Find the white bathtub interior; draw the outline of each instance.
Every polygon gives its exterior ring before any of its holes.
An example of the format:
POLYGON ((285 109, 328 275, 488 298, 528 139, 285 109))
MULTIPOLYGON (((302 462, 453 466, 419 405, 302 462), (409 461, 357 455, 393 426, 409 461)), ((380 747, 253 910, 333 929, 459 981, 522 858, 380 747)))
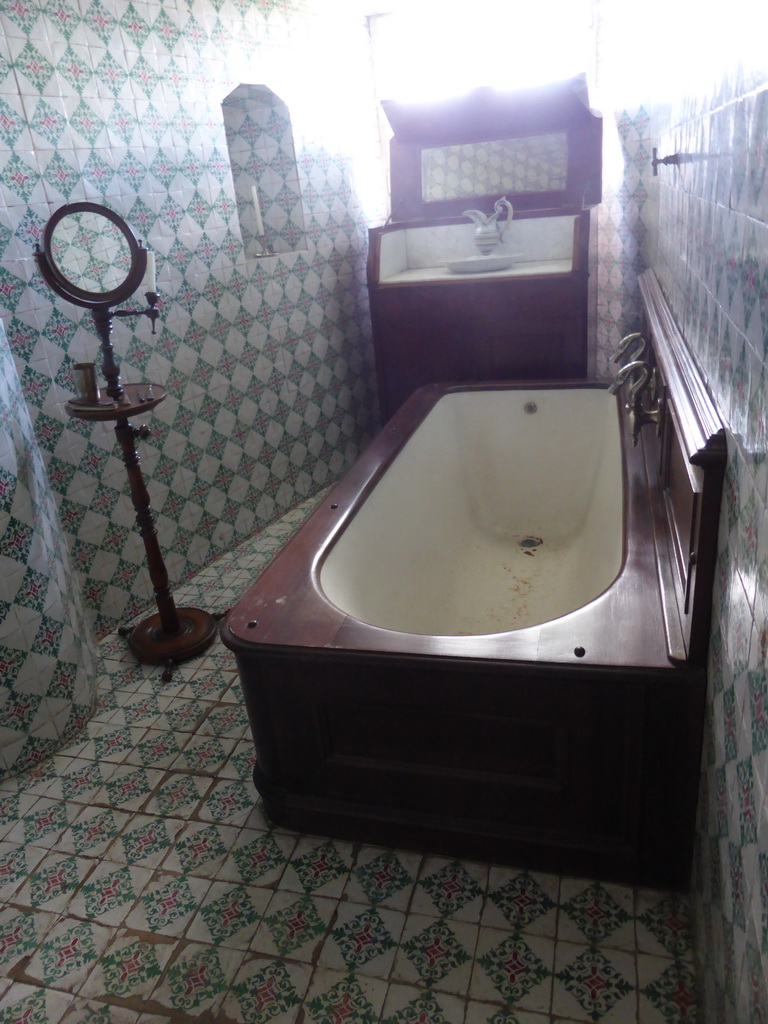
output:
POLYGON ((320 585, 326 597, 341 610, 359 620, 387 629, 432 635, 488 634, 536 625, 580 608, 603 592, 619 574, 623 557, 623 479, 616 399, 601 388, 463 391, 445 395, 417 428, 329 552, 320 570, 320 585))

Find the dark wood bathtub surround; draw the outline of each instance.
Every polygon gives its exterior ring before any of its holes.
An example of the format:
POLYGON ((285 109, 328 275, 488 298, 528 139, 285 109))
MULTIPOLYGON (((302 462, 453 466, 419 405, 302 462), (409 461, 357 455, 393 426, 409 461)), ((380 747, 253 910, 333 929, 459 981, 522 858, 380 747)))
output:
POLYGON ((270 818, 301 831, 642 885, 685 889, 689 883, 705 691, 704 655, 718 515, 716 495, 725 454, 721 430, 699 385, 680 378, 693 370, 668 336, 673 325, 657 308, 664 300, 647 277, 643 291, 654 299, 647 315, 666 394, 667 412, 660 442, 648 425, 634 449, 623 418, 626 544, 623 570, 614 585, 585 608, 538 627, 481 637, 422 636, 385 630, 352 620, 325 600, 317 583, 323 556, 438 396, 452 387, 431 385, 413 396, 235 608, 222 628, 223 641, 235 651, 258 756, 254 777, 270 818), (686 575, 691 543, 696 551, 696 573, 686 575))
MULTIPOLYGON (((586 75, 512 92, 481 88, 462 96, 436 102, 406 103, 392 100, 381 103, 393 131, 390 147, 392 222, 370 230, 367 275, 380 407, 384 423, 418 387, 438 381, 585 379, 588 375, 588 302, 590 210, 602 200, 602 116, 589 105, 586 75), (514 221, 530 221, 533 228, 539 218, 564 218, 562 224, 573 222, 570 268, 548 273, 540 257, 529 263, 530 253, 520 252, 519 277, 501 273, 453 275, 438 267, 418 280, 381 278, 381 247, 396 233, 460 223, 471 226, 463 211, 476 208, 490 215, 502 191, 514 207, 514 221), (439 199, 425 197, 422 176, 422 156, 434 147, 481 144, 490 140, 524 141, 551 134, 565 139, 565 176, 545 190, 527 182, 490 192, 439 199)), ((478 174, 477 181, 489 181, 488 174, 478 174)), ((467 256, 476 251, 469 239, 467 256)))

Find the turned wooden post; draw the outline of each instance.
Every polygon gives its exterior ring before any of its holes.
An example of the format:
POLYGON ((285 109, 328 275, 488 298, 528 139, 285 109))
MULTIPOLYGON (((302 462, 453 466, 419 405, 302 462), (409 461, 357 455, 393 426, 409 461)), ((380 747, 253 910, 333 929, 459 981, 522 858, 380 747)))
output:
POLYGON ((148 426, 135 427, 124 418, 115 424, 115 433, 122 450, 124 463, 128 476, 132 503, 136 513, 136 521, 145 547, 150 578, 153 586, 155 599, 164 633, 171 635, 178 633, 180 627, 178 615, 169 585, 169 578, 157 537, 154 512, 151 507, 150 498, 140 466, 140 458, 136 442, 140 438, 146 438, 150 432, 148 426))

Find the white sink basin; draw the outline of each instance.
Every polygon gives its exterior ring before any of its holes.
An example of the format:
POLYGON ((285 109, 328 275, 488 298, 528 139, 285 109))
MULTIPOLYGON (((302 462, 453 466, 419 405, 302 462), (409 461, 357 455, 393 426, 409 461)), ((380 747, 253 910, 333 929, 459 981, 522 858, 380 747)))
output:
POLYGON ((447 261, 445 265, 449 271, 456 273, 484 273, 507 269, 519 258, 519 254, 506 254, 478 255, 456 260, 447 261))

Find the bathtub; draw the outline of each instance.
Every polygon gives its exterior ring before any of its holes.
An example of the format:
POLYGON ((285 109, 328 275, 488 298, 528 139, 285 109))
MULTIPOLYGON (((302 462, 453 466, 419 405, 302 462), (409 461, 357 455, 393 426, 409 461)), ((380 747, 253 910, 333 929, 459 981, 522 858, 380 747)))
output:
POLYGON ((604 388, 456 390, 440 396, 327 553, 319 572, 321 594, 350 618, 389 630, 430 635, 487 635, 539 625, 588 605, 611 585, 620 573, 624 552, 624 496, 620 431, 616 400, 604 388))
POLYGON ((697 789, 705 679, 702 663, 689 656, 675 612, 688 581, 678 581, 677 556, 664 538, 664 491, 651 478, 661 450, 655 436, 633 447, 619 400, 598 385, 431 385, 414 394, 230 613, 222 627, 222 639, 235 653, 257 753, 254 781, 272 820, 305 832, 639 884, 683 888, 688 884, 697 789))

